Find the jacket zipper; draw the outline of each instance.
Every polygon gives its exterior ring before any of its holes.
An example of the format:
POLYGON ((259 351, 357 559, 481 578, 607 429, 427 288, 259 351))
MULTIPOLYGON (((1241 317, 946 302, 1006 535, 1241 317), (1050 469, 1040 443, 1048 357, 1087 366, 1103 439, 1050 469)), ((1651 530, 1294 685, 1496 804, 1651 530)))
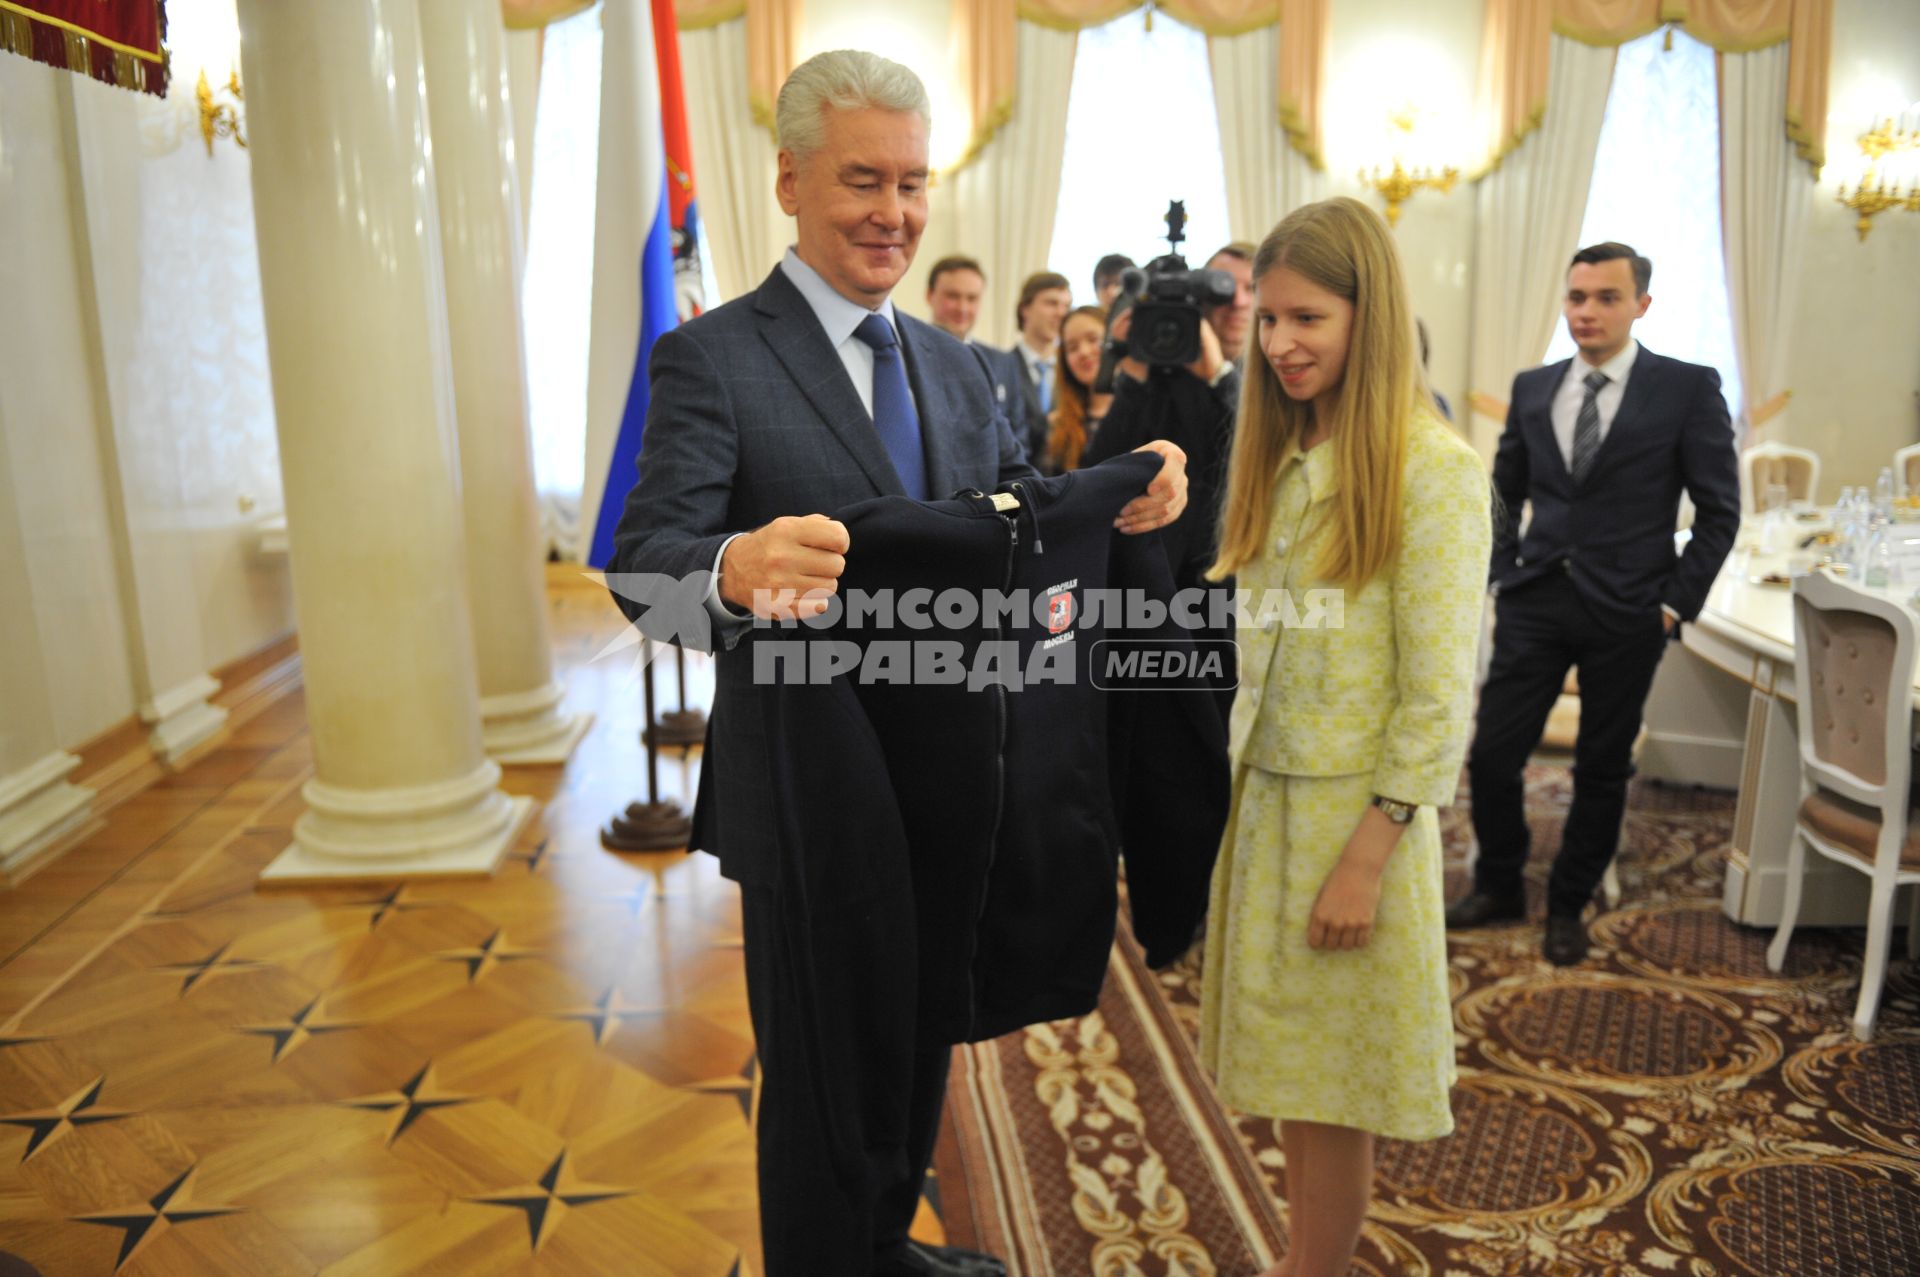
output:
MULTIPOLYGON (((991 878, 1005 806, 1005 791, 1007 716, 1006 689, 1003 683, 997 682, 991 686, 995 710, 995 738, 993 815, 986 849, 985 864, 972 932, 967 966, 968 980, 968 1040, 972 1040, 979 1017, 981 979, 977 971, 981 924, 984 920, 990 894, 991 878)), ((1009 536, 1002 592, 1011 591, 1019 540, 1017 512, 1002 514, 1009 536)), ((997 620, 992 632, 996 643, 1001 639, 1003 632, 997 620)))

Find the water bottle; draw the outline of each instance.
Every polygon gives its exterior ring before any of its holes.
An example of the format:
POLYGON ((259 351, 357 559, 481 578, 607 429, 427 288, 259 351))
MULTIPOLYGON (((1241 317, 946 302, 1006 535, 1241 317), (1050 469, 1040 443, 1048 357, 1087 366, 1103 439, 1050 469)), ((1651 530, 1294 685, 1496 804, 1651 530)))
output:
POLYGON ((1864 583, 1870 588, 1881 589, 1900 586, 1902 575, 1900 567, 1893 551, 1892 540, 1889 527, 1883 526, 1874 531, 1868 543, 1865 559, 1864 583))
POLYGON ((1854 488, 1848 486, 1843 488, 1834 510, 1832 530, 1834 538, 1833 549, 1833 561, 1840 563, 1851 563, 1853 558, 1853 547, 1858 531, 1854 488))
POLYGON ((1891 520, 1894 498, 1896 494, 1893 469, 1889 466, 1881 469, 1876 485, 1875 508, 1886 518, 1891 520))

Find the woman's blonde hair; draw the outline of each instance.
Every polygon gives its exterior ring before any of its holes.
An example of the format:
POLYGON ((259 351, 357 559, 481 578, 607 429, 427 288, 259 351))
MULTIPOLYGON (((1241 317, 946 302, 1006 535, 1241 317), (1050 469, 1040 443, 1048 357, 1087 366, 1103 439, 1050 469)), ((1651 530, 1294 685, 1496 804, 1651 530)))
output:
POLYGON ((1099 306, 1082 306, 1071 311, 1062 322, 1058 352, 1056 358, 1056 403, 1051 413, 1047 452, 1050 459, 1063 472, 1078 469, 1090 434, 1086 425, 1090 414, 1091 388, 1075 376, 1066 357, 1066 333, 1068 324, 1076 317, 1089 318, 1105 330, 1106 312, 1099 306))
MULTIPOLYGON (((1342 197, 1300 207, 1280 222, 1258 247, 1251 270, 1256 289, 1264 275, 1283 267, 1353 304, 1345 370, 1332 398, 1326 446, 1334 450, 1335 486, 1328 515, 1334 530, 1315 572, 1322 579, 1357 590, 1394 559, 1400 547, 1402 489, 1410 423, 1418 406, 1432 403, 1418 364, 1413 314, 1400 262, 1384 219, 1358 200, 1342 197)), ((1207 576, 1215 581, 1233 574, 1259 555, 1268 538, 1274 486, 1282 466, 1314 428, 1314 404, 1289 399, 1263 351, 1263 333, 1257 321, 1250 342, 1222 512, 1218 555, 1207 576)))

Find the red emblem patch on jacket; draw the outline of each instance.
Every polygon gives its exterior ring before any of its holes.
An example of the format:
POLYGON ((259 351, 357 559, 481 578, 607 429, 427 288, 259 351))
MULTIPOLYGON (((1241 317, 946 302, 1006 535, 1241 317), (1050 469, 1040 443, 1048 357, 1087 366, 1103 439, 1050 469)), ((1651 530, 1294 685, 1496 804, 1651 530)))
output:
POLYGON ((1069 593, 1063 593, 1049 598, 1048 619, 1048 629, 1050 633, 1057 634, 1063 632, 1071 626, 1073 619, 1073 596, 1069 593))

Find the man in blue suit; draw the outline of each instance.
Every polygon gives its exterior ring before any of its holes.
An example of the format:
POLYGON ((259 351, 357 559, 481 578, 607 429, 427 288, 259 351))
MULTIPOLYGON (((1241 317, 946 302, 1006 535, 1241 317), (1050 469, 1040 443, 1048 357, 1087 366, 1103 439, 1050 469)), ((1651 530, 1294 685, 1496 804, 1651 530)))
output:
MULTIPOLYGON (((1033 475, 975 355, 948 335, 893 308, 889 295, 911 263, 927 217, 929 105, 924 86, 909 69, 862 51, 821 54, 795 69, 777 98, 778 200, 797 221, 797 244, 758 289, 661 336, 651 355, 651 399, 638 472, 617 530, 609 573, 654 574, 696 584, 717 639, 716 691, 694 815, 693 845, 719 855, 723 874, 740 882, 749 1003, 763 1078, 757 1128, 762 1233, 767 1277, 986 1277, 1006 1271, 997 1259, 908 1241, 937 1127, 950 1052, 917 1052, 910 1075, 892 1080, 912 1116, 900 1143, 866 1150, 872 1165, 850 1193, 822 1135, 840 1117, 823 1109, 823 1074, 862 1043, 834 1040, 807 1016, 804 963, 824 958, 795 931, 797 902, 779 877, 779 843, 792 818, 769 803, 769 736, 753 668, 752 618, 810 617, 824 611, 845 566, 848 530, 824 512, 883 495, 935 498, 1033 475)), ((1144 532, 1169 524, 1186 504, 1184 457, 1171 444, 1154 443, 1165 462, 1151 489, 1120 512, 1121 531, 1144 532)), ((622 608, 647 631, 662 611, 621 596, 622 608)), ((878 900, 876 908, 912 908, 911 900, 878 900)))
POLYGON ((1523 918, 1522 872, 1530 846, 1523 808, 1522 771, 1572 666, 1579 670, 1581 713, 1575 750, 1574 795, 1549 883, 1544 953, 1556 965, 1573 965, 1585 957, 1589 943, 1581 915, 1616 851, 1644 702, 1669 636, 1697 614, 1734 540, 1739 521, 1737 462, 1727 409, 1716 370, 1657 355, 1634 341, 1630 329, 1650 304, 1651 262, 1624 244, 1607 242, 1579 251, 1569 267, 1564 310, 1579 356, 1518 374, 1494 464, 1494 485, 1505 509, 1493 542, 1490 576, 1496 597, 1494 649, 1469 756, 1473 824, 1480 847, 1473 891, 1446 914, 1450 928, 1523 918), (1683 490, 1697 512, 1686 549, 1675 555, 1675 526, 1683 490), (1533 513, 1523 532, 1518 519, 1529 502, 1533 513))

